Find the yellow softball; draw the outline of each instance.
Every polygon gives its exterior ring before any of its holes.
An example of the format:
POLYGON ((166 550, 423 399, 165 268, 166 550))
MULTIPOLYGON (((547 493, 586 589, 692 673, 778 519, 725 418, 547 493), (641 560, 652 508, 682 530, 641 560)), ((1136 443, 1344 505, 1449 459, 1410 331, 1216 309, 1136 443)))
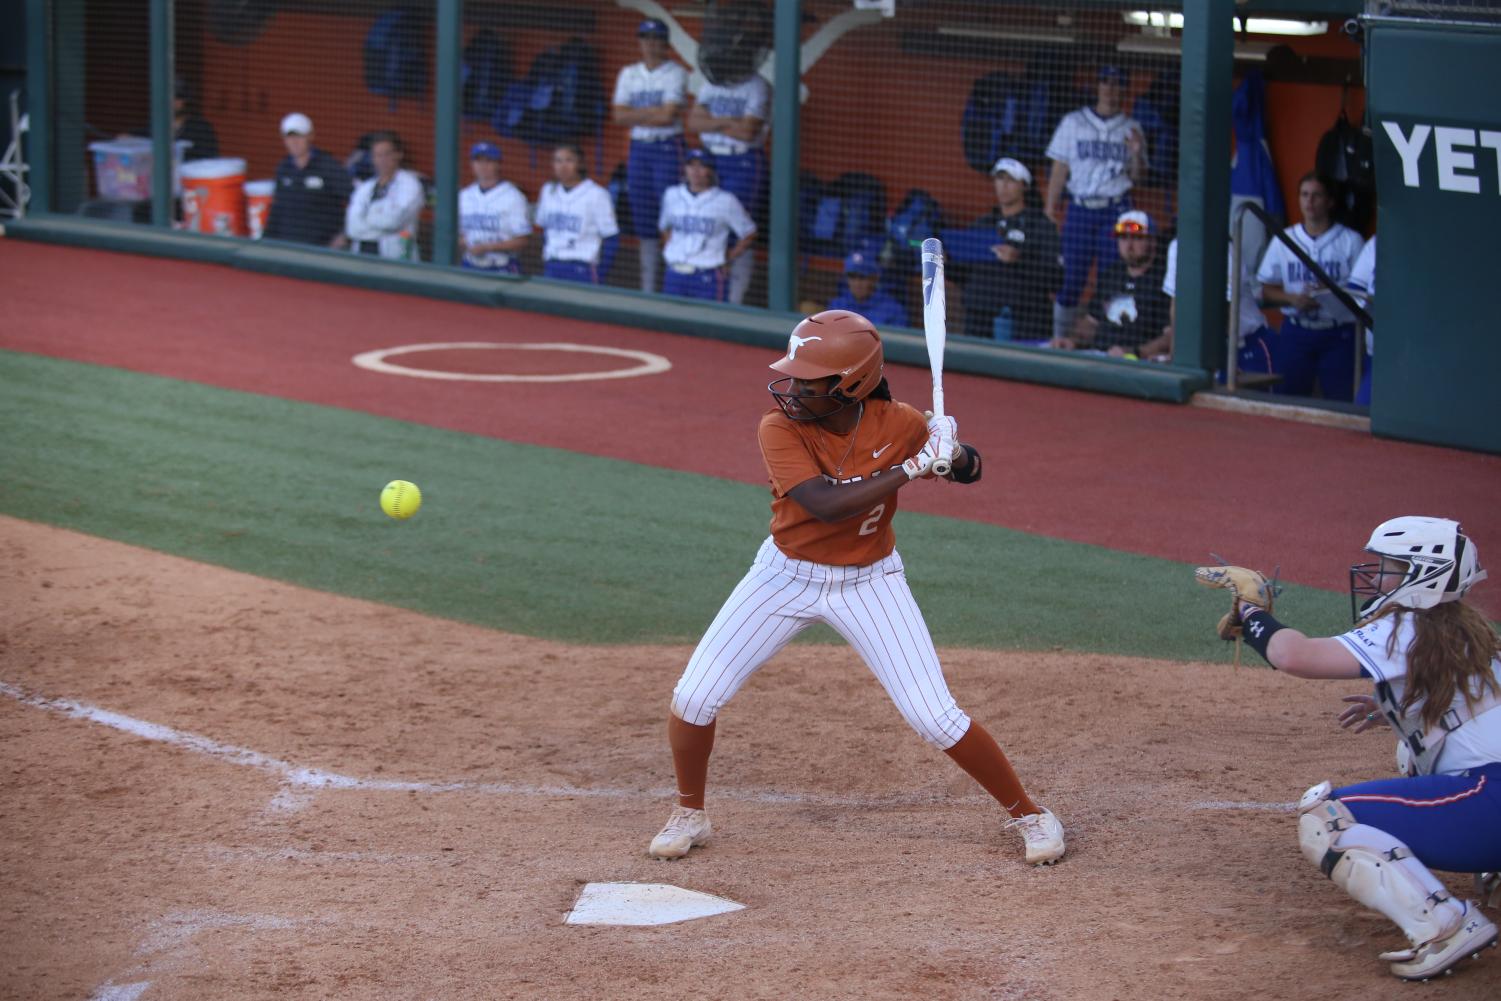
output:
POLYGON ((403 480, 393 480, 383 488, 380 497, 380 505, 385 514, 395 519, 402 520, 412 517, 420 508, 422 501, 421 491, 414 483, 403 480))

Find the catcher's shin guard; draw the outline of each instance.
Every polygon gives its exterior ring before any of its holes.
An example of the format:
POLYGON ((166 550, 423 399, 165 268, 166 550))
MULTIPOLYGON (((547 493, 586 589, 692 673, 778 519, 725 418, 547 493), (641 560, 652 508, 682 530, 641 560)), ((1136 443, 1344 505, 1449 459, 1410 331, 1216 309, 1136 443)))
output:
POLYGON ((1330 797, 1331 785, 1325 782, 1309 789, 1300 801, 1299 838, 1303 854, 1357 901, 1385 915, 1400 927, 1414 947, 1448 937, 1460 928, 1467 911, 1399 839, 1374 827, 1358 824, 1347 806, 1330 797))

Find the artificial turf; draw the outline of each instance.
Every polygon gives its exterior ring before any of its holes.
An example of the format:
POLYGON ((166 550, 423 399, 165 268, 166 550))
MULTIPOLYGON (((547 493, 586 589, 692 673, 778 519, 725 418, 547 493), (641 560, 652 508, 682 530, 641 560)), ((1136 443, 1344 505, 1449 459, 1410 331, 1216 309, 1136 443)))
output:
MULTIPOLYGON (((518 633, 584 643, 693 643, 748 565, 768 526, 765 487, 423 426, 356 412, 35 355, 0 351, 1 512, 254 574, 518 633), (377 506, 380 488, 396 477, 420 484, 425 504, 410 521, 392 521, 377 506)), ((1228 654, 1211 630, 1229 597, 1197 588, 1187 565, 955 519, 899 512, 896 532, 912 586, 939 646, 1088 651, 1180 659, 1225 660, 1228 654)), ((1345 596, 1291 585, 1278 606, 1289 621, 1316 635, 1349 628, 1345 596)), ((819 628, 809 638, 831 640, 834 634, 819 628)))

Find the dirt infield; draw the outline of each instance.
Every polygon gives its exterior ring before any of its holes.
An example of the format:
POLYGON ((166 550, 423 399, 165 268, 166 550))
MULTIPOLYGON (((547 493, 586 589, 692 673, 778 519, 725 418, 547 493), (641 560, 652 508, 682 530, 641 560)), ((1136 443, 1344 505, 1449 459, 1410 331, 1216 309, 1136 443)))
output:
MULTIPOLYGON (((25 522, 0 518, 0 737, 5 763, 0 831, 1 996, 9 998, 851 998, 1409 998, 1426 990, 1392 980, 1374 955, 1400 938, 1384 920, 1358 907, 1301 860, 1287 803, 1318 778, 1348 781, 1379 775, 1391 755, 1385 737, 1344 735, 1332 723, 1341 690, 1247 668, 1077 656, 945 651, 946 670, 959 701, 996 733, 1037 796, 1069 825, 1070 856, 1056 869, 1025 868, 994 807, 943 757, 912 736, 855 657, 844 647, 795 647, 759 675, 724 715, 710 785, 716 840, 684 863, 651 863, 643 849, 670 807, 664 705, 686 648, 568 648, 305 590, 25 522), (587 881, 668 882, 746 903, 738 913, 655 929, 581 928, 561 920, 587 881)), ((1448 1000, 1494 998, 1501 990, 1501 952, 1432 989, 1448 1000)))

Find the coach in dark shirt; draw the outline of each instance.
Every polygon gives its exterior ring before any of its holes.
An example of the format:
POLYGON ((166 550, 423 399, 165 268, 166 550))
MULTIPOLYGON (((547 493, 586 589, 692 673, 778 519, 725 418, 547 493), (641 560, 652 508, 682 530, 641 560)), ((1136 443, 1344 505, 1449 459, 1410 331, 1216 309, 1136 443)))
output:
POLYGON ((291 113, 281 121, 281 131, 288 155, 277 168, 275 190, 264 234, 265 238, 332 247, 341 249, 348 243, 343 234, 345 209, 351 193, 351 180, 343 164, 329 154, 313 146, 313 128, 311 120, 303 113, 291 113))
POLYGON ((1119 257, 1100 273, 1088 314, 1078 318, 1071 337, 1056 340, 1055 347, 1103 350, 1113 356, 1164 360, 1171 348, 1171 299, 1163 290, 1166 264, 1158 249, 1157 231, 1148 213, 1134 209, 1120 214, 1113 227, 1119 257))
POLYGON ((999 159, 991 170, 998 206, 976 224, 972 233, 978 244, 968 266, 963 291, 966 336, 1024 341, 1045 341, 1051 336, 1052 297, 1061 283, 1060 244, 1056 226, 1039 208, 1027 204, 1027 194, 1032 182, 1030 171, 1021 162, 1009 157, 999 159))

